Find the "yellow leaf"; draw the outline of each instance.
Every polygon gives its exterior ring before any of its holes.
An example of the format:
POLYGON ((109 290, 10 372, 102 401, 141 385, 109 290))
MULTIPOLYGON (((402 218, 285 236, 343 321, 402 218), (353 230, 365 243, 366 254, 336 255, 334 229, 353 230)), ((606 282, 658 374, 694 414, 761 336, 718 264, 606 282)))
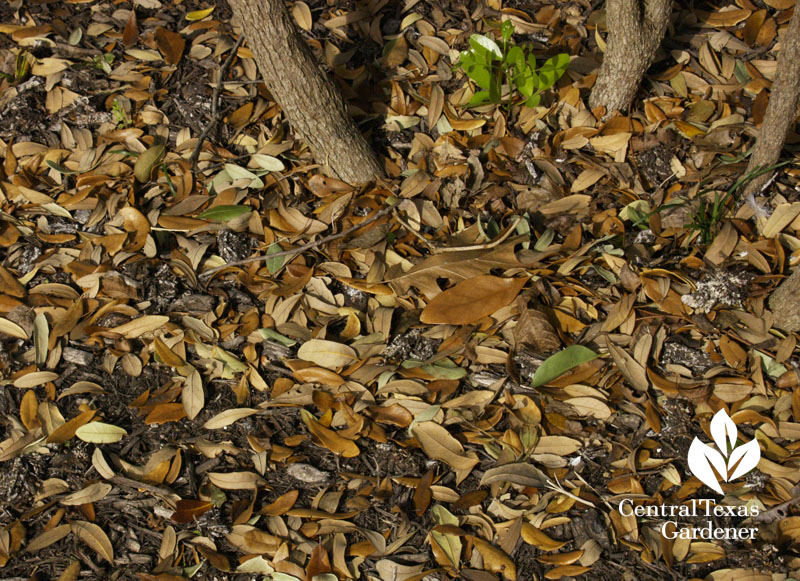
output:
POLYGON ((216 6, 212 6, 205 9, 193 11, 186 14, 185 19, 191 21, 198 21, 203 19, 210 15, 214 10, 216 6))

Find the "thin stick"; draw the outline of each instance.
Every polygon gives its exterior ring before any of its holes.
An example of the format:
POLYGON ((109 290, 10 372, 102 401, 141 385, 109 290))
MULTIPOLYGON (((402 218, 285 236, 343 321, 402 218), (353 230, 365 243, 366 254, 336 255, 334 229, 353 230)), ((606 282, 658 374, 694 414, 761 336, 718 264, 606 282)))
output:
POLYGON ((274 253, 252 257, 245 259, 231 262, 219 267, 216 267, 200 274, 201 279, 208 278, 219 272, 228 268, 267 260, 283 256, 291 256, 320 246, 326 243, 343 237, 375 221, 381 217, 386 215, 392 211, 395 205, 390 205, 377 212, 362 222, 347 229, 341 232, 324 237, 295 248, 274 253))
POLYGON ((238 38, 231 51, 219 70, 219 77, 212 96, 212 118, 202 132, 199 137, 191 156, 189 160, 194 170, 196 170, 196 166, 202 145, 209 134, 219 121, 221 116, 218 110, 221 91, 223 85, 224 77, 233 60, 244 41, 244 36, 242 33, 238 38))
POLYGON ((434 249, 434 253, 468 251, 482 249, 490 249, 496 247, 507 239, 516 228, 522 219, 519 215, 516 220, 508 229, 504 234, 494 241, 487 243, 463 246, 451 247, 437 247, 434 249))

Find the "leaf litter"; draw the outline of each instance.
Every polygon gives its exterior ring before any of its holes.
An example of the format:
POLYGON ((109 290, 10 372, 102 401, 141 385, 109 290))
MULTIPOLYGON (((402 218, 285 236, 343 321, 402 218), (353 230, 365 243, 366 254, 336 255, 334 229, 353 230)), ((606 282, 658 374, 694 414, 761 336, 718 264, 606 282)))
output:
POLYGON ((387 182, 357 189, 317 173, 306 148, 295 140, 260 80, 252 54, 232 29, 227 5, 166 5, 154 0, 131 4, 7 3, 0 8, 0 354, 0 492, 0 568, 5 576, 60 578, 217 579, 261 574, 273 579, 440 579, 629 578, 784 579, 798 569, 797 460, 800 414, 795 336, 782 331, 765 301, 800 249, 796 166, 785 166, 772 186, 771 217, 759 224, 730 200, 719 220, 700 220, 740 176, 768 95, 779 39, 793 2, 674 8, 680 24, 629 115, 601 121, 585 106, 605 34, 603 9, 572 3, 531 5, 493 0, 467 10, 453 3, 292 3, 292 14, 312 48, 338 80, 385 163, 387 182), (676 505, 708 494, 687 470, 685 451, 723 407, 746 439, 760 443, 763 458, 742 489, 725 489, 765 514, 756 542, 664 540, 658 523, 621 517, 616 508, 623 497, 676 505), (475 89, 453 65, 473 34, 496 35, 503 20, 539 59, 571 54, 569 71, 535 107, 467 107, 475 89))

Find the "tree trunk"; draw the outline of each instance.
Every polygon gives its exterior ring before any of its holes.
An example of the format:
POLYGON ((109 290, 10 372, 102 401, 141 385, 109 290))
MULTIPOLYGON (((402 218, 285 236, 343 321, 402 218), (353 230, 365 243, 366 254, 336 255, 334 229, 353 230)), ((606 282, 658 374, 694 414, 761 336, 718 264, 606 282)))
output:
POLYGON ((768 302, 769 306, 773 313, 774 317, 773 326, 782 329, 787 332, 795 332, 800 330, 800 310, 798 307, 798 296, 800 296, 800 269, 796 269, 789 277, 785 279, 771 295, 768 302))
MULTIPOLYGON (((766 111, 755 146, 747 167, 748 174, 756 169, 773 165, 778 162, 788 132, 797 114, 797 109, 800 102, 800 0, 795 5, 794 12, 781 42, 776 71, 766 111)), ((768 181, 772 172, 768 172, 747 183, 746 194, 751 195, 761 189, 768 181)))
POLYGON ((362 183, 384 175, 383 171, 370 147, 347 112, 341 94, 319 67, 311 51, 297 31, 282 0, 230 0, 231 9, 242 27, 249 47, 253 52, 266 85, 282 109, 297 136, 308 144, 315 159, 324 169, 325 173, 349 183, 362 183))
POLYGON ((671 9, 671 0, 607 0, 606 7, 607 35, 607 47, 599 74, 590 96, 589 102, 592 109, 601 106, 605 106, 607 114, 616 110, 624 111, 628 108, 638 88, 640 81, 649 67, 664 36, 669 20, 671 9))

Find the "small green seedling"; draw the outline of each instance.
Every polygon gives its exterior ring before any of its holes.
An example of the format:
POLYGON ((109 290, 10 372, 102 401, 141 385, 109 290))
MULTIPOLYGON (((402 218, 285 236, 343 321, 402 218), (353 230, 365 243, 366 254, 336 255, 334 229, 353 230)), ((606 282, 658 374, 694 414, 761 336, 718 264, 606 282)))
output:
POLYGON ((539 104, 541 92, 553 87, 557 81, 565 72, 570 62, 569 55, 559 54, 547 60, 541 67, 537 69, 535 55, 514 43, 512 37, 514 30, 513 24, 506 19, 501 26, 502 47, 486 35, 473 34, 469 39, 470 49, 460 52, 459 64, 468 76, 482 89, 475 93, 467 105, 473 107, 489 103, 504 104, 509 108, 513 100, 510 94, 514 87, 525 98, 524 105, 532 108, 539 104), (505 85, 509 89, 508 94, 504 94, 505 85))
POLYGON ((119 101, 115 99, 112 104, 112 114, 113 118, 117 125, 117 127, 126 128, 133 123, 128 119, 127 115, 123 106, 119 101))

